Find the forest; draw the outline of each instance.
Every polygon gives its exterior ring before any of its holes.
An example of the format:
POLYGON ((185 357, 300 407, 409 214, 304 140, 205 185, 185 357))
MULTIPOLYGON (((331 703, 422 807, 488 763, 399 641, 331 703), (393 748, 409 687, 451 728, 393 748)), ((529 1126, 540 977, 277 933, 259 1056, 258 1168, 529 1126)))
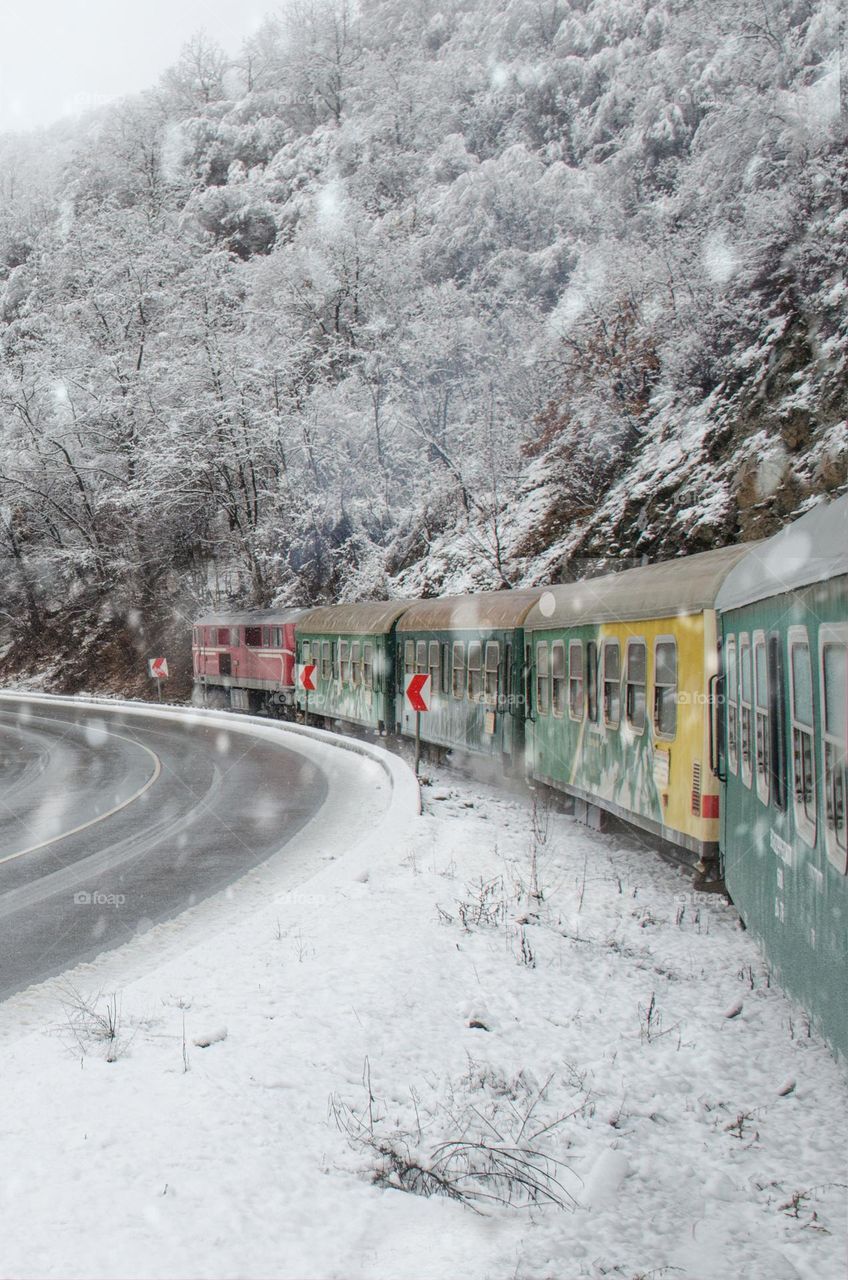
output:
POLYGON ((789 516, 847 484, 848 233, 844 14, 833 0, 295 0, 269 15, 238 50, 221 50, 200 32, 149 91, 34 133, 0 135, 0 653, 5 674, 37 669, 65 687, 91 686, 93 653, 127 686, 123 654, 186 644, 188 621, 200 609, 432 594, 550 582, 770 534, 789 516))

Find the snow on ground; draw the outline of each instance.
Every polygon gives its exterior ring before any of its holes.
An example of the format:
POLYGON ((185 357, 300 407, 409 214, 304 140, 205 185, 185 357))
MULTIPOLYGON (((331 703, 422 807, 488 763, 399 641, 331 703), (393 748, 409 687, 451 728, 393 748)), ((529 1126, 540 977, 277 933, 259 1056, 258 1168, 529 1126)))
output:
POLYGON ((300 888, 271 895, 260 909, 234 891, 229 923, 155 967, 150 939, 135 969, 110 956, 6 1005, 0 1020, 2 1171, 0 1186, 0 1274, 6 1276, 313 1277, 367 1280, 464 1276, 464 1280, 652 1276, 830 1280, 844 1275, 846 1079, 797 1008, 780 993, 724 900, 694 894, 683 873, 661 861, 633 835, 601 836, 527 802, 441 772, 424 788, 425 814, 390 834, 328 861, 300 888), (391 1184, 451 1191, 456 1198, 408 1194, 391 1184))

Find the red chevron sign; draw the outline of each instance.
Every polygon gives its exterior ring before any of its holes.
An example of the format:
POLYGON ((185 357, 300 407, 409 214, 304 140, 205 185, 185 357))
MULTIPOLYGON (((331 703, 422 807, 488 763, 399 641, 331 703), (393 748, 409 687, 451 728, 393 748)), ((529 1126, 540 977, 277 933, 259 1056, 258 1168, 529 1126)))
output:
POLYGON ((168 678, 169 674, 167 659, 163 657, 148 659, 148 670, 150 678, 159 679, 163 679, 168 678))
POLYGON ((405 687, 405 695, 412 709, 417 712, 426 712, 430 710, 431 685, 431 676, 427 674, 416 674, 409 677, 405 687))
POLYGON ((298 668, 298 679, 301 687, 308 692, 313 692, 317 689, 313 679, 316 669, 316 664, 312 663, 300 664, 298 668))

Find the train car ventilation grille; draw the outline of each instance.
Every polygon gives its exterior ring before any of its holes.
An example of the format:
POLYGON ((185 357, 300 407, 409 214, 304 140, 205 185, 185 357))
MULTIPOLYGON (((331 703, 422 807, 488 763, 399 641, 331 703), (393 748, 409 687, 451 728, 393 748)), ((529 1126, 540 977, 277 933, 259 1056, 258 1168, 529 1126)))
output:
POLYGON ((692 814, 699 817, 701 816, 701 764, 698 762, 693 763, 692 776, 691 809, 692 814))

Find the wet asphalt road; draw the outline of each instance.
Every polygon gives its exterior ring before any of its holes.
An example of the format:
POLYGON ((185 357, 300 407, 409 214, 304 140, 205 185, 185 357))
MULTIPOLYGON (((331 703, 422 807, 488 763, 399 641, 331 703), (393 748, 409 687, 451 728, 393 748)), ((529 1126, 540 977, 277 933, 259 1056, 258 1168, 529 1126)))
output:
POLYGON ((56 707, 24 699, 0 701, 0 999, 120 944, 221 889, 280 849, 319 809, 329 792, 322 770, 281 744, 212 725, 143 717, 111 710, 56 707))

